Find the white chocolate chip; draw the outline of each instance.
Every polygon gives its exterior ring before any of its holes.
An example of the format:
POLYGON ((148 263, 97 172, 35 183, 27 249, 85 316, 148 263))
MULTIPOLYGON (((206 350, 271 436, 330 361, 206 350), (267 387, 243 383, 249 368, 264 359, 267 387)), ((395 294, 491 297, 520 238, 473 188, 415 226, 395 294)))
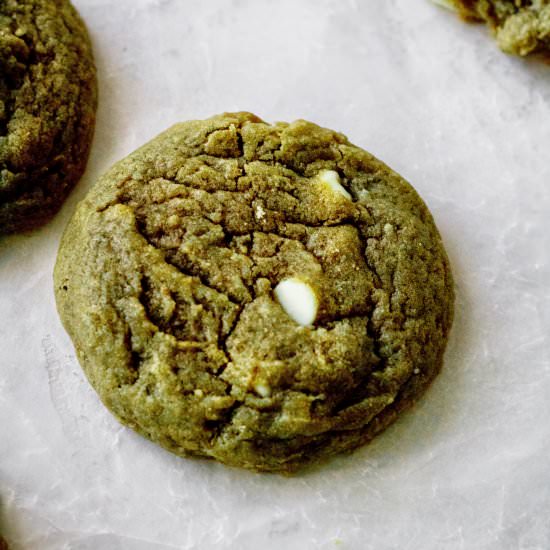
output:
POLYGON ((340 176, 336 171, 328 170, 322 170, 318 175, 320 182, 330 189, 332 191, 344 197, 349 200, 353 199, 350 194, 342 185, 340 181, 340 176))
POLYGON ((265 211, 262 205, 257 205, 255 209, 255 216, 257 220, 262 220, 265 216, 265 211))
POLYGON ((195 389, 194 392, 195 396, 200 397, 201 397, 205 394, 204 393, 201 389, 195 389))
POLYGON ((416 375, 420 373, 420 369, 416 368, 413 371, 414 374, 416 375))
POLYGON ((303 326, 311 325, 314 321, 316 317, 318 308, 318 302, 316 294, 310 286, 297 278, 290 278, 282 281, 275 287, 274 292, 276 298, 284 310, 294 321, 303 326))
POLYGON ((169 216, 167 220, 167 223, 169 227, 173 228, 177 227, 180 223, 180 220, 178 216, 174 214, 170 216, 169 216))
POLYGON ((255 390, 257 394, 264 398, 269 397, 271 394, 271 389, 267 384, 259 382, 254 385, 254 390, 255 390))

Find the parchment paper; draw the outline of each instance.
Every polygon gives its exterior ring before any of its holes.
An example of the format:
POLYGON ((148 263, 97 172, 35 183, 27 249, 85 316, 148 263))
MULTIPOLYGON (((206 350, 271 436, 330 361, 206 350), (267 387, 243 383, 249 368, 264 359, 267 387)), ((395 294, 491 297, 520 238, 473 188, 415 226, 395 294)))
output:
POLYGON ((398 550, 512 549, 549 550, 550 542, 550 66, 500 54, 483 27, 464 25, 448 12, 422 0, 74 0, 93 36, 100 81, 100 105, 96 135, 88 172, 54 222, 36 233, 0 239, 0 527, 15 550, 323 549, 398 550), (176 121, 205 117, 226 110, 250 110, 269 121, 305 118, 346 133, 353 142, 370 150, 411 181, 431 208, 451 256, 457 287, 456 318, 443 372, 419 405, 367 448, 296 478, 252 474, 207 462, 178 459, 119 425, 103 407, 82 374, 55 310, 51 274, 61 233, 73 209, 100 174, 113 163, 176 121))

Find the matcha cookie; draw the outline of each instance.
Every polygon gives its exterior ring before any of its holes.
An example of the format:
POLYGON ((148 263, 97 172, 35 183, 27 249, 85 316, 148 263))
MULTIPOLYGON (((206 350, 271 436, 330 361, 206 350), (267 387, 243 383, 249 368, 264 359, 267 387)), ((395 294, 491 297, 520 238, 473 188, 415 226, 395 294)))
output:
POLYGON ((269 125, 249 113, 235 113, 176 125, 116 165, 103 176, 80 205, 64 233, 55 269, 55 290, 59 314, 74 343, 81 365, 106 406, 126 425, 181 456, 200 456, 255 470, 289 472, 318 459, 355 448, 371 440, 421 395, 440 369, 452 318, 453 286, 448 260, 429 211, 410 185, 376 158, 348 142, 345 136, 304 121, 269 125))
POLYGON ((523 56, 535 52, 541 52, 550 53, 550 0, 436 0, 437 3, 456 9, 464 19, 483 21, 487 23, 495 34, 498 45, 504 52, 523 56))
POLYGON ((85 168, 94 128, 97 91, 95 71, 90 43, 83 23, 68 0, 0 0, 0 234, 30 229, 48 221, 59 208, 71 189, 81 176, 85 168))

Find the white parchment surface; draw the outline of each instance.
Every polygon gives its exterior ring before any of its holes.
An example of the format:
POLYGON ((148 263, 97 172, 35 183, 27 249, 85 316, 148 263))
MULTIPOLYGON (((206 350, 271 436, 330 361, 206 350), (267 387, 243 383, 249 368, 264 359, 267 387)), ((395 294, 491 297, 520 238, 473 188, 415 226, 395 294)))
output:
POLYGON ((88 172, 56 219, 38 232, 0 239, 0 528, 15 550, 332 549, 389 550, 549 550, 550 536, 550 66, 500 54, 483 27, 464 25, 450 13, 422 0, 75 0, 93 38, 100 82, 98 124, 88 172), (420 404, 368 447, 294 479, 254 474, 207 462, 179 459, 122 427, 105 410, 83 376, 55 310, 52 286, 52 270, 60 235, 76 203, 110 165, 176 121, 205 117, 227 110, 251 110, 268 121, 305 118, 345 133, 352 141, 375 154, 411 181, 432 210, 452 261, 457 287, 456 317, 444 370, 420 404))

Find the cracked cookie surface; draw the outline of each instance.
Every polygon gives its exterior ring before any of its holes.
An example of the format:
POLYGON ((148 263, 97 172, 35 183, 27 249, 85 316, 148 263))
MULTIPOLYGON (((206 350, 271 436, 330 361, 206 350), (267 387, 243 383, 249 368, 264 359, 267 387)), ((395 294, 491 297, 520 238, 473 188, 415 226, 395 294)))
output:
POLYGON ((113 167, 80 203, 62 238, 54 275, 58 311, 73 342, 82 367, 104 403, 122 422, 171 451, 183 456, 202 456, 254 470, 289 472, 318 459, 357 447, 371 440, 421 395, 439 370, 452 320, 453 288, 449 263, 430 213, 411 186, 372 155, 350 144, 343 135, 304 121, 268 125, 250 113, 230 113, 174 126, 113 167), (306 313, 314 318, 300 323, 292 315, 293 300, 301 300, 302 289, 308 289, 306 313), (287 287, 293 292, 278 300, 287 287))
POLYGON ((90 42, 84 24, 68 0, 0 0, 0 234, 32 229, 46 222, 53 216, 84 171, 93 134, 97 97, 96 78, 90 42))
POLYGON ((460 14, 467 19, 485 21, 494 32, 499 47, 505 52, 523 56, 537 52, 550 53, 550 0, 444 0, 457 8, 460 14))

